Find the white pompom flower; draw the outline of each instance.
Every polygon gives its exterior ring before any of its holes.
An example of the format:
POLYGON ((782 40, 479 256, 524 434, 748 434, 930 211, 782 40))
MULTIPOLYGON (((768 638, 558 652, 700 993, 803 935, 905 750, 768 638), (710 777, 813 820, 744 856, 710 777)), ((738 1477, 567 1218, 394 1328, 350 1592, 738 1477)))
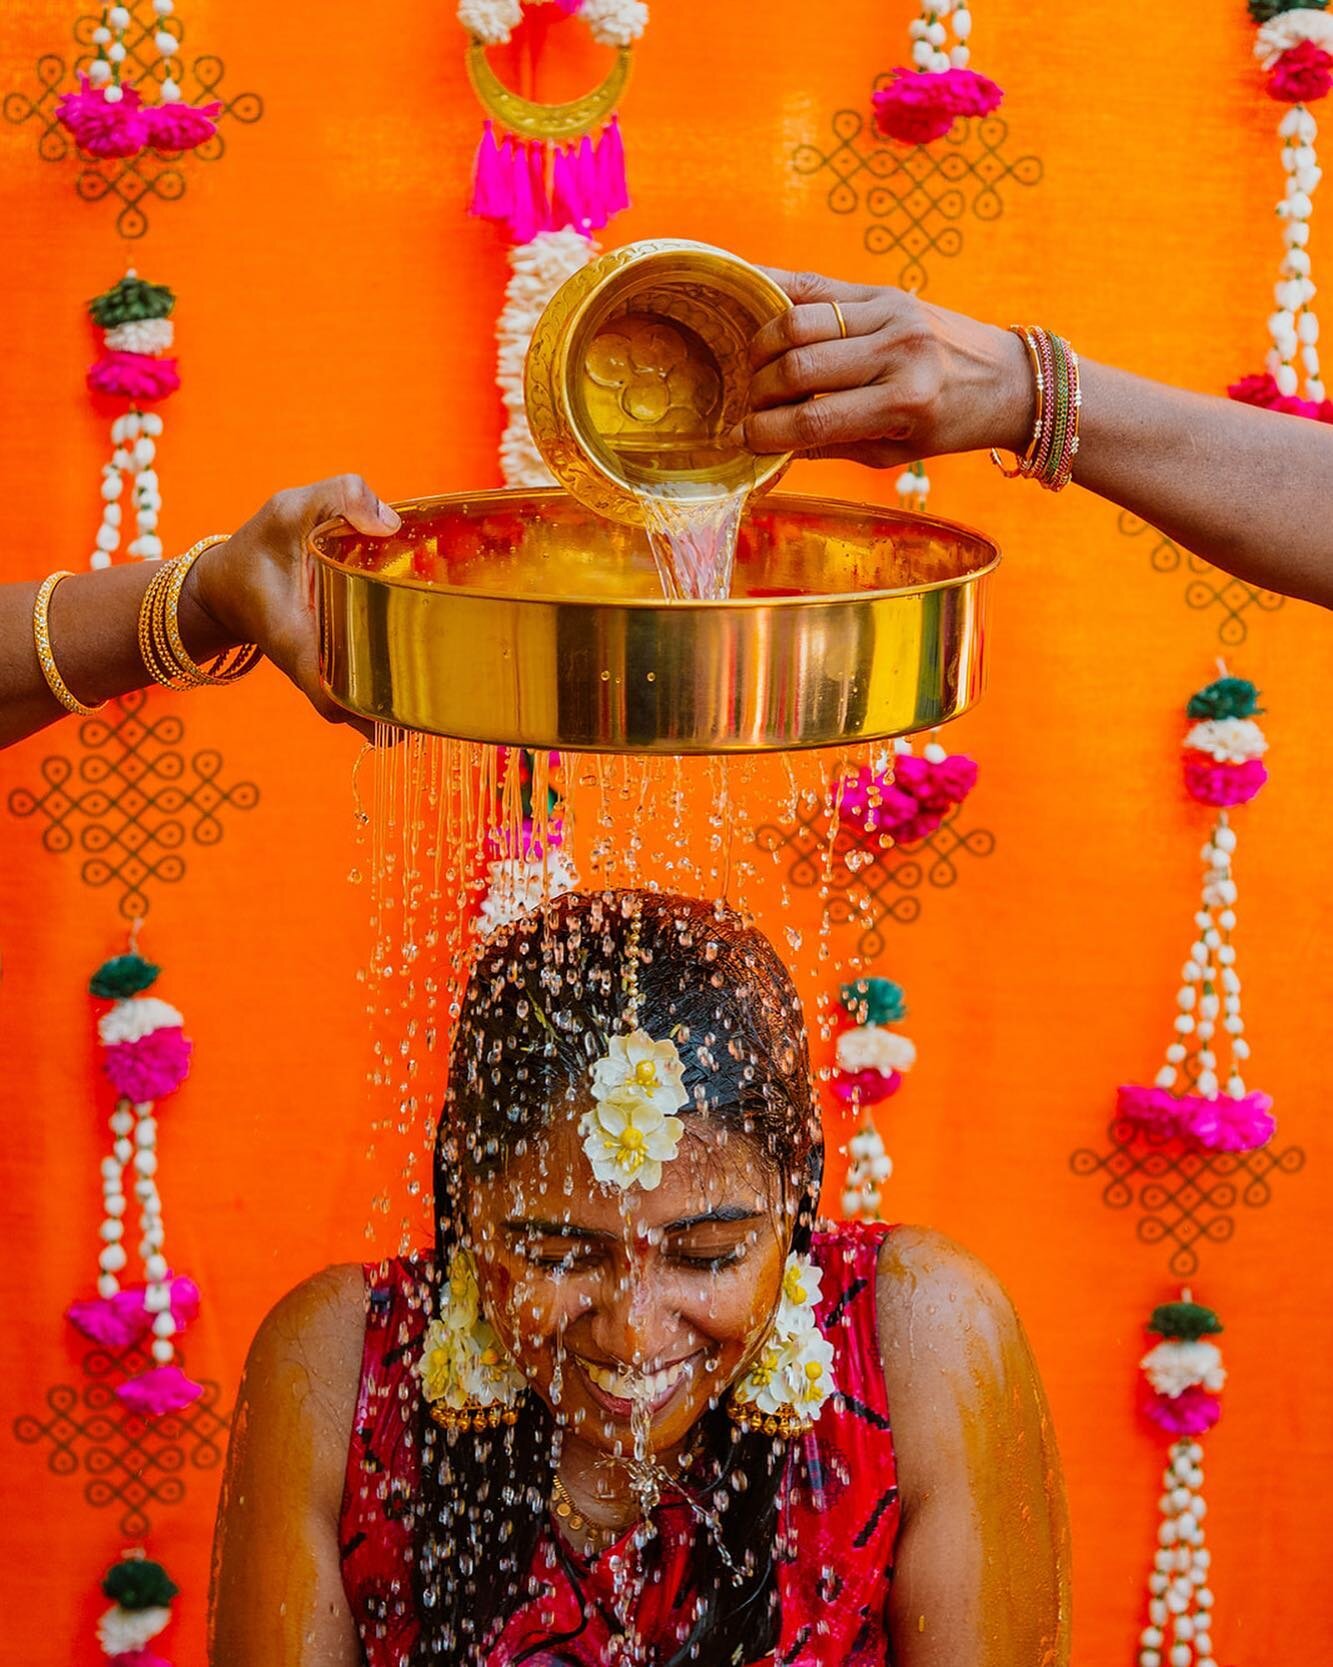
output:
POLYGON ((1226 1374, 1221 1362, 1221 1353, 1217 1346, 1204 1340, 1177 1340, 1167 1339, 1158 1344, 1144 1356, 1140 1363, 1155 1393, 1175 1398, 1188 1388, 1200 1386, 1212 1393, 1219 1393, 1224 1386, 1226 1374))
POLYGON ((128 1042, 135 1042, 160 1029, 183 1026, 183 1015, 175 1008, 161 999, 149 996, 130 998, 118 1001, 98 1022, 99 1039, 105 1047, 128 1042))
POLYGON ((111 1657, 131 1654, 142 1649, 167 1626, 171 1618, 171 1610, 161 1605, 132 1611, 117 1604, 104 1612, 97 1626, 98 1641, 104 1652, 111 1657))
POLYGON ((916 1048, 909 1039, 897 1033, 872 1024, 868 1024, 843 1031, 836 1041, 836 1059, 839 1070, 851 1075, 866 1070, 874 1070, 886 1075, 910 1071, 916 1060, 916 1048))
POLYGON ((579 9, 579 15, 587 24, 594 39, 600 44, 620 48, 628 47, 644 33, 648 22, 648 6, 641 0, 584 0, 579 9))
POLYGON ((522 19, 521 0, 460 0, 457 12, 458 22, 473 38, 487 45, 505 44, 522 19))
POLYGON ((104 344, 109 350, 151 355, 163 353, 174 344, 174 323, 169 317, 131 320, 107 330, 104 335, 104 344))
POLYGON ((1327 11, 1306 7, 1301 7, 1279 13, 1260 26, 1256 34, 1254 52, 1265 70, 1271 69, 1283 53, 1307 40, 1324 51, 1333 52, 1333 18, 1327 11))
POLYGON ((1268 748, 1268 743, 1261 729, 1252 719, 1236 717, 1199 721, 1188 732, 1183 743, 1186 748, 1200 751, 1223 763, 1241 763, 1261 756, 1268 748))

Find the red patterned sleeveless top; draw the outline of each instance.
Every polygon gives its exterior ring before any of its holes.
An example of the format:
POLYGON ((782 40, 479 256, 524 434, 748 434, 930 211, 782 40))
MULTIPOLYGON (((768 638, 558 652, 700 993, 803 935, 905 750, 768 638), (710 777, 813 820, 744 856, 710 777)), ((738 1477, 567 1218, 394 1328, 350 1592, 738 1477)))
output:
MULTIPOLYGON (((779 1503, 781 1540, 794 1552, 779 1564, 780 1634, 771 1667, 879 1667, 891 1661, 887 1609, 900 1513, 888 1404, 877 1336, 877 1256, 889 1228, 846 1224, 814 1234, 812 1256, 824 1274, 816 1321, 833 1346, 836 1390, 809 1434, 789 1444, 779 1503)), ((407 1667, 418 1637, 413 1602, 411 1501, 418 1477, 414 1436, 419 1390, 413 1368, 424 1328, 419 1273, 412 1261, 396 1260, 365 1268, 368 1303, 361 1377, 338 1532, 344 1584, 367 1667, 407 1667)), ((511 1616, 489 1657, 491 1667, 543 1662, 593 1667, 613 1657, 617 1584, 622 1590, 629 1536, 591 1561, 575 1554, 548 1520, 534 1555, 535 1596, 511 1616)), ((685 1504, 668 1499, 657 1510, 656 1578, 642 1586, 634 1626, 654 1660, 667 1661, 679 1645, 682 1603, 688 1598, 695 1521, 685 1504)))

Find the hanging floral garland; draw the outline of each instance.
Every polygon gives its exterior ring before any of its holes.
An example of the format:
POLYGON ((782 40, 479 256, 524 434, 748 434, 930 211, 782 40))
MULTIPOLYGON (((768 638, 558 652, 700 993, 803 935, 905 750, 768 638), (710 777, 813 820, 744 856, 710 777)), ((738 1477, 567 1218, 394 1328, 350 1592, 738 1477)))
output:
POLYGON ((487 886, 479 908, 478 931, 486 937, 551 899, 577 887, 579 877, 571 858, 563 847, 564 825, 559 813, 559 793, 550 783, 549 772, 560 764, 560 753, 549 753, 544 786, 534 787, 533 755, 528 749, 515 749, 522 819, 516 834, 504 829, 492 835, 493 858, 487 865, 487 886), (540 830, 534 810, 534 791, 544 792, 546 802, 540 830))
POLYGON ((1203 1448, 1197 1438, 1215 1424, 1220 1414, 1220 1392, 1226 1380, 1219 1349, 1209 1339, 1223 1330, 1215 1312, 1194 1302, 1186 1290, 1179 1301, 1159 1306, 1152 1312, 1146 1330, 1161 1339, 1140 1361, 1147 1381, 1146 1415, 1157 1427, 1174 1436, 1163 1477, 1157 1550, 1148 1583, 1148 1623, 1140 1634, 1138 1667, 1217 1667, 1212 1636, 1214 1599, 1208 1584, 1211 1556, 1204 1539, 1203 1448))
POLYGON ((96 1298, 72 1303, 67 1317, 87 1335, 107 1347, 124 1348, 150 1334, 153 1367, 116 1387, 116 1396, 133 1412, 150 1417, 174 1411, 197 1399, 203 1388, 185 1376, 176 1360, 174 1339, 198 1312, 199 1292, 191 1280, 173 1277, 166 1259, 162 1205, 157 1183, 157 1105, 181 1085, 188 1073, 191 1044, 184 1036, 182 1015, 165 1001, 147 994, 161 971, 132 950, 100 965, 89 984, 93 997, 112 1003, 97 1024, 104 1051, 104 1069, 118 1097, 110 1118, 111 1152, 102 1162, 103 1209, 96 1298), (134 1195, 138 1206, 143 1283, 122 1289, 121 1276, 128 1266, 125 1176, 132 1169, 134 1195))
POLYGON ((98 1641, 113 1667, 171 1667, 167 1660, 148 1650, 148 1643, 159 1635, 171 1621, 171 1604, 180 1591, 160 1564, 147 1558, 141 1549, 124 1554, 102 1580, 102 1592, 112 1600, 112 1606, 102 1614, 98 1624, 98 1641))
POLYGON ((1254 52, 1267 77, 1267 91, 1273 99, 1290 106, 1278 124, 1285 181, 1284 194, 1277 207, 1285 248, 1275 289, 1276 306, 1267 323, 1272 343, 1263 373, 1245 376, 1230 386, 1229 396, 1242 402, 1326 422, 1333 422, 1333 402, 1326 397, 1318 353, 1319 323, 1312 304, 1316 291, 1309 248, 1314 195, 1322 175, 1316 153, 1317 121, 1308 106, 1326 97, 1333 86, 1333 21, 1323 0, 1249 0, 1248 12, 1258 26, 1254 52))
POLYGON ((950 755, 937 741, 928 742, 918 757, 907 738, 895 741, 893 760, 865 767, 841 779, 835 787, 835 803, 839 818, 867 840, 879 843, 886 839, 899 846, 916 843, 937 830, 947 816, 957 809, 975 787, 978 774, 977 762, 965 755, 950 755))
POLYGON ((871 975, 842 986, 839 1003, 854 1023, 839 1034, 835 1046, 836 1067, 832 1082, 832 1093, 857 1116, 858 1124, 848 1146, 850 1161, 842 1196, 843 1215, 851 1219, 879 1220, 883 1185, 892 1173, 892 1163, 874 1119, 873 1107, 897 1093, 904 1075, 916 1062, 916 1047, 907 1037, 886 1027, 907 1017, 903 988, 886 978, 871 975))
POLYGON ((470 80, 486 115, 476 155, 469 212, 499 225, 510 244, 511 274, 497 328, 497 380, 508 419, 499 450, 502 476, 508 486, 530 487, 554 484, 528 429, 521 375, 533 328, 553 293, 597 251, 591 235, 629 204, 623 141, 615 109, 627 81, 631 48, 647 27, 648 9, 642 0, 529 0, 530 4, 553 4, 566 15, 578 14, 596 41, 616 49, 616 62, 601 86, 582 98, 549 105, 524 98, 504 86, 489 65, 487 48, 507 43, 525 14, 522 0, 460 0, 457 19, 471 38, 467 61, 470 80))
POLYGON ((162 60, 161 78, 150 72, 134 86, 123 79, 129 58, 125 36, 134 22, 130 7, 120 4, 102 8, 101 22, 92 30, 96 54, 86 74, 79 77, 79 91, 64 94, 56 106, 57 120, 69 131, 80 150, 95 158, 131 158, 146 150, 176 153, 197 148, 213 136, 221 106, 219 101, 196 107, 184 101, 176 78, 179 41, 169 26, 175 0, 152 0, 157 24, 151 39, 162 60), (144 99, 145 88, 154 94, 151 100, 144 99))
POLYGON ((173 312, 176 297, 168 287, 145 282, 132 269, 122 280, 89 303, 90 318, 103 333, 103 352, 87 372, 87 386, 95 395, 128 403, 128 409, 116 416, 111 425, 112 456, 102 471, 102 519, 88 563, 95 569, 109 566, 125 535, 127 512, 134 516, 134 531, 127 543, 128 555, 141 559, 159 559, 164 552, 158 529, 162 501, 156 463, 157 443, 164 429, 161 415, 140 408, 169 396, 180 387, 175 358, 165 356, 174 344, 173 312))
POLYGON ((875 92, 872 100, 879 130, 889 137, 912 146, 928 144, 946 135, 959 117, 987 116, 1001 105, 1004 93, 994 82, 969 68, 973 19, 968 0, 923 0, 921 14, 909 24, 913 68, 899 67, 892 71, 888 84, 875 92))
POLYGON ((1242 1067, 1251 1055, 1241 1012, 1241 987, 1232 935, 1236 926, 1237 887, 1231 871, 1237 840, 1227 809, 1252 799, 1269 779, 1262 758, 1268 744, 1254 717, 1260 712, 1255 685, 1228 675, 1220 664, 1221 677, 1191 697, 1186 714, 1193 723, 1184 740, 1184 776, 1187 793, 1219 813, 1202 851, 1203 877, 1201 905, 1195 916, 1196 936, 1184 966, 1172 1039, 1153 1085, 1122 1085, 1117 1096, 1120 1114, 1156 1134, 1176 1136, 1198 1148, 1243 1152, 1266 1144, 1275 1131, 1270 1095, 1246 1088, 1242 1067))

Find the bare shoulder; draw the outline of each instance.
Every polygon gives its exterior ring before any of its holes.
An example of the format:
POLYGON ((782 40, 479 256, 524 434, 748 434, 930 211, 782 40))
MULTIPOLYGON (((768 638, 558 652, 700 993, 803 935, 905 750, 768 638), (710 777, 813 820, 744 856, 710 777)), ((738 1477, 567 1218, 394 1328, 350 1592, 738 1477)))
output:
POLYGON ((982 1261, 944 1235, 930 1228, 902 1226, 887 1234, 879 1256, 877 1290, 880 1349, 895 1423, 914 1415, 918 1403, 940 1409, 941 1397, 976 1407, 993 1400, 1016 1375, 1029 1382, 1035 1371, 1018 1316, 1000 1281, 982 1261))
POLYGON ((300 1283, 278 1301, 260 1324, 249 1351, 237 1407, 237 1426, 249 1425, 251 1437, 271 1449, 297 1449, 311 1457, 316 1475, 327 1480, 328 1489, 339 1488, 358 1392, 365 1319, 364 1278, 359 1264, 334 1265, 300 1283))

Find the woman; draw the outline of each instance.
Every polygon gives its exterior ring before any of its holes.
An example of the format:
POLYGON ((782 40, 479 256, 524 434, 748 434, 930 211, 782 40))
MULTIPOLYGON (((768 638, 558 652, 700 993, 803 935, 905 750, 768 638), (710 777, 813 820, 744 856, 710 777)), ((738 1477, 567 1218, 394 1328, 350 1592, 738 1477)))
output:
POLYGON ((1058 1465, 1040 1384, 1018 1322, 992 1275, 929 1230, 815 1226, 823 1154, 798 995, 770 944, 722 906, 644 891, 565 895, 483 945, 463 999, 436 1146, 434 1257, 328 1271, 294 1290, 262 1324, 245 1371, 219 1520, 211 1652, 218 1667, 404 1667, 409 1663, 896 1663, 898 1667, 1059 1667, 1067 1661, 1066 1527, 1058 1465))

